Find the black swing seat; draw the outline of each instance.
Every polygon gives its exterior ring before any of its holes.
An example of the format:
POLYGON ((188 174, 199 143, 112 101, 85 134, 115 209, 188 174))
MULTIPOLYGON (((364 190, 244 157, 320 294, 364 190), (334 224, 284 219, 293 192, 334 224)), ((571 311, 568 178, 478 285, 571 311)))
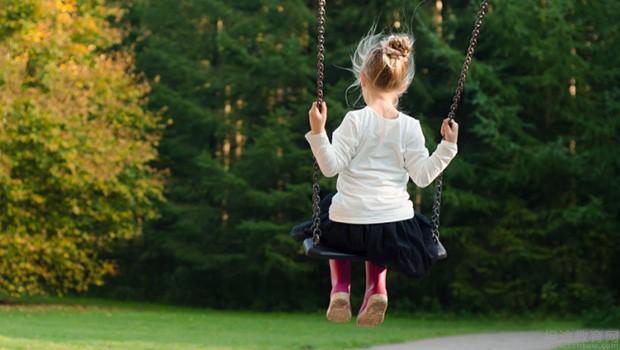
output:
POLYGON ((316 245, 313 240, 311 230, 312 220, 308 220, 292 228, 290 234, 296 241, 303 241, 303 246, 306 256, 321 259, 342 259, 358 261, 362 261, 366 260, 365 256, 341 251, 321 244, 316 245))
POLYGON ((304 250, 306 255, 310 257, 322 259, 341 259, 357 261, 364 261, 366 260, 365 256, 351 253, 342 252, 326 246, 320 244, 316 245, 311 237, 304 240, 303 243, 304 250))
MULTIPOLYGON (((336 249, 320 244, 315 244, 312 238, 311 225, 312 227, 312 220, 308 220, 291 228, 290 235, 297 241, 302 241, 305 254, 310 257, 322 259, 344 259, 356 261, 362 261, 366 260, 365 255, 347 252, 336 249)), ((424 215, 416 211, 413 219, 418 223, 423 233, 426 245, 430 251, 433 260, 435 261, 447 258, 447 254, 446 250, 439 240, 433 241, 432 228, 432 222, 424 215)))

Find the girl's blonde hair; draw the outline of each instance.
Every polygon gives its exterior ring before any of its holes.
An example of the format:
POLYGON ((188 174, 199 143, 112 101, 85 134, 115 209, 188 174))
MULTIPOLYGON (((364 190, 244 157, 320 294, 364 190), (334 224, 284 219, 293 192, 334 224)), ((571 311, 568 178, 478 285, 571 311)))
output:
POLYGON ((402 92, 406 91, 413 79, 415 73, 415 69, 413 55, 413 46, 414 40, 411 35, 404 33, 375 33, 377 25, 373 25, 368 33, 360 40, 355 51, 351 57, 352 65, 351 69, 356 79, 347 90, 354 87, 359 87, 361 83, 360 78, 362 72, 367 77, 368 82, 372 88, 385 92, 397 91, 402 92))

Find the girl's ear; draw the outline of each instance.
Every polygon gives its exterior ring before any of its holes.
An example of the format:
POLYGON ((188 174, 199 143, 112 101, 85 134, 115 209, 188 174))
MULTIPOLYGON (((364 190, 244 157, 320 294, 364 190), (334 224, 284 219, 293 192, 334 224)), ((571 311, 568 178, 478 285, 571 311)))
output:
POLYGON ((366 84, 366 77, 364 73, 362 71, 360 74, 360 83, 364 88, 366 84))

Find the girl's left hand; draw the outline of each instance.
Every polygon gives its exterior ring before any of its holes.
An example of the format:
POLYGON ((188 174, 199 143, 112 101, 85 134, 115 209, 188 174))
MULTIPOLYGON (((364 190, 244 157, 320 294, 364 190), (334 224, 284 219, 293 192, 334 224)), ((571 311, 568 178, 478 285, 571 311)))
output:
POLYGON ((321 107, 321 111, 318 109, 316 101, 314 101, 311 108, 309 111, 309 120, 311 128, 313 134, 318 134, 324 131, 326 123, 327 115, 327 105, 323 100, 321 107))

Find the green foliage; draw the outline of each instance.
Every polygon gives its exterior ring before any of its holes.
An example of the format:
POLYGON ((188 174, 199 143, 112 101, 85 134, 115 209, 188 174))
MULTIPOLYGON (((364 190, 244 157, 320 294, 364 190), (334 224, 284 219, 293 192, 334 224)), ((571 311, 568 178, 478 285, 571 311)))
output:
MULTIPOLYGON (((615 151, 619 124, 619 35, 617 21, 620 4, 565 1, 524 2, 492 0, 457 118, 460 122, 459 154, 446 173, 441 235, 450 255, 425 281, 410 281, 397 274, 389 275, 392 305, 402 309, 458 309, 470 312, 493 310, 524 311, 536 308, 561 313, 578 312, 587 307, 618 304, 620 260, 619 183, 613 180, 620 167, 615 151)), ((307 110, 314 96, 315 34, 314 1, 139 1, 129 9, 139 66, 154 82, 149 106, 155 111, 163 107, 175 123, 164 133, 158 167, 172 170, 162 217, 150 223, 143 237, 120 254, 124 273, 106 293, 133 290, 131 295, 223 307, 288 308, 312 308, 323 304, 329 283, 326 262, 308 261, 299 255, 299 246, 287 237, 288 227, 310 216, 311 153, 302 135, 308 130, 307 110)), ((363 3, 329 2, 327 23, 326 90, 330 111, 328 129, 333 131, 345 113, 345 89, 353 79, 346 69, 352 49, 376 18, 381 26, 415 29, 416 79, 400 106, 422 121, 429 149, 434 150, 441 121, 447 112, 473 23, 477 1, 444 2, 439 14, 433 2, 422 5, 414 18, 415 2, 367 1, 363 3)), ((420 211, 430 213, 433 188, 411 190, 421 199, 420 211)), ((334 179, 321 179, 324 190, 334 189, 334 179)))
POLYGON ((105 6, 99 1, 77 4, 73 1, 4 1, 0 14, 0 61, 0 152, 0 294, 19 295, 51 292, 84 291, 91 285, 101 285, 105 276, 115 272, 115 263, 101 257, 116 240, 129 238, 139 234, 144 221, 155 217, 155 202, 161 200, 162 182, 159 174, 147 164, 157 156, 155 148, 159 138, 158 115, 142 110, 143 99, 148 92, 148 86, 130 72, 133 62, 130 52, 102 53, 121 40, 121 32, 111 27, 105 18, 120 15, 121 9, 105 6))
POLYGON ((309 197, 308 179, 311 166, 306 148, 301 146, 304 121, 306 106, 298 102, 310 100, 313 75, 312 44, 308 27, 313 20, 313 12, 302 3, 246 2, 232 4, 216 1, 138 1, 130 9, 128 18, 134 24, 138 67, 153 80, 150 104, 155 111, 165 106, 167 116, 175 121, 165 132, 159 149, 162 156, 157 166, 170 169, 170 181, 166 191, 168 202, 163 206, 161 219, 150 223, 143 237, 127 248, 126 255, 115 256, 127 270, 116 283, 136 276, 165 276, 161 278, 142 277, 138 280, 142 287, 163 299, 220 306, 252 305, 259 308, 298 306, 306 303, 288 292, 287 283, 299 283, 299 273, 314 270, 298 253, 299 246, 288 238, 287 232, 294 221, 307 215, 310 203, 301 199, 309 197), (257 292, 274 297, 257 298, 257 292), (251 283, 256 289, 243 287, 244 283, 251 283), (209 285, 219 285, 214 291, 209 285), (230 290, 236 291, 232 299, 230 290))
MULTIPOLYGON (((535 6, 526 3, 496 2, 484 30, 483 46, 479 53, 479 69, 473 72, 471 81, 475 95, 470 97, 475 124, 471 126, 472 135, 480 140, 479 145, 467 141, 462 149, 463 159, 475 164, 475 176, 463 174, 455 166, 453 185, 456 189, 477 187, 477 196, 496 205, 473 221, 468 207, 456 207, 447 202, 457 227, 445 229, 455 240, 463 262, 451 270, 453 289, 463 295, 455 300, 481 310, 504 307, 518 309, 538 307, 558 312, 576 312, 595 305, 607 305, 618 302, 618 256, 620 245, 617 196, 617 187, 605 181, 618 170, 618 162, 608 150, 614 146, 614 136, 620 125, 613 109, 619 105, 601 97, 617 94, 617 88, 609 84, 609 75, 618 77, 617 56, 604 63, 596 58, 620 47, 618 33, 602 35, 618 24, 601 17, 603 13, 620 13, 620 6, 561 1, 535 6)), ((455 190, 454 198, 461 195, 455 190)))
POLYGON ((592 328, 599 328, 618 329, 620 326, 620 306, 613 306, 611 307, 599 307, 593 308, 585 312, 582 318, 584 326, 592 328))

